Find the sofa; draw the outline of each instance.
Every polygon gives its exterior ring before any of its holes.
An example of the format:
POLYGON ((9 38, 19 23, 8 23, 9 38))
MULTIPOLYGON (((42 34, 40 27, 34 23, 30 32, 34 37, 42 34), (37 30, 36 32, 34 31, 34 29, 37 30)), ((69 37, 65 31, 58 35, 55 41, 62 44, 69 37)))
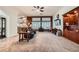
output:
POLYGON ((29 31, 28 29, 27 34, 24 34, 24 38, 28 39, 26 40, 28 41, 33 38, 36 33, 36 31, 32 29, 30 30, 29 31))

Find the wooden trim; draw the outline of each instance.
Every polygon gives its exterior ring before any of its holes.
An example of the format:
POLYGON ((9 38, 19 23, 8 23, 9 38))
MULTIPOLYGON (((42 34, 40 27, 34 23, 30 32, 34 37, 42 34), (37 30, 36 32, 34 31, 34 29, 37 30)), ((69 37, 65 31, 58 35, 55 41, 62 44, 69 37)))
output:
POLYGON ((53 17, 51 17, 51 32, 53 28, 53 17))
POLYGON ((29 16, 27 17, 38 18, 42 18, 40 17, 46 18, 53 17, 51 16, 29 16))
POLYGON ((51 30, 50 28, 51 32, 53 28, 53 16, 28 16, 27 18, 29 21, 30 19, 32 23, 32 18, 50 18, 51 24, 51 30))

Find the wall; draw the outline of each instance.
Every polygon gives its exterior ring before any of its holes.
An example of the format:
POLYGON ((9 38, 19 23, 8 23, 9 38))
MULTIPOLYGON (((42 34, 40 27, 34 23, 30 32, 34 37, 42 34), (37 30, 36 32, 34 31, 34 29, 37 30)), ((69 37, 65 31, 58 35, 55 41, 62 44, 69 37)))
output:
POLYGON ((9 37, 12 36, 17 35, 17 17, 14 15, 10 15, 10 25, 9 29, 10 27, 10 32, 9 37))
MULTIPOLYGON (((19 11, 17 11, 12 8, 4 7, 0 7, 0 8, 3 12, 4 13, 6 14, 7 24, 7 37, 11 37, 12 36, 17 35, 17 20, 18 16, 17 18, 18 12, 19 11)), ((1 14, 1 13, 0 12, 0 14, 1 14)))
POLYGON ((61 29, 63 32, 63 16, 62 15, 75 8, 77 7, 75 6, 65 6, 59 10, 53 17, 53 28, 61 29), (55 23, 55 21, 54 21, 56 18, 57 14, 59 14, 59 18, 61 19, 61 25, 60 26, 56 26, 55 23))
POLYGON ((7 23, 6 28, 7 26, 6 30, 7 34, 6 32, 6 36, 9 36, 9 16, 1 10, 0 11, 0 17, 5 17, 6 19, 6 25, 7 23))

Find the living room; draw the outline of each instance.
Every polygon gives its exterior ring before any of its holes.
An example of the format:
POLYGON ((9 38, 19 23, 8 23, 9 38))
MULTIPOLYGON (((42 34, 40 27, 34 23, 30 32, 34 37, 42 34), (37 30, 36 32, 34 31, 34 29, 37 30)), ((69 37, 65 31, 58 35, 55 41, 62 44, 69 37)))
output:
POLYGON ((75 10, 73 9, 78 8, 79 10, 79 7, 77 6, 0 6, 0 16, 2 20, 5 19, 3 20, 7 20, 2 22, 4 22, 3 25, 4 28, 5 26, 4 32, 2 29, 1 33, 2 32, 1 36, 2 36, 0 40, 1 41, 0 43, 1 43, 0 47, 1 45, 0 51, 22 51, 29 52, 27 51, 32 52, 30 51, 35 52, 55 52, 59 51, 60 52, 65 51, 63 52, 72 51, 70 52, 75 51, 79 51, 79 44, 78 46, 79 41, 77 39, 77 43, 75 40, 75 42, 72 40, 67 40, 71 38, 66 37, 63 37, 64 29, 63 31, 64 26, 64 22, 63 17, 65 16, 62 16, 70 11, 75 10), (6 44, 6 48, 5 46, 6 44), (55 46, 52 46, 53 45, 55 46), (73 47, 70 47, 71 46, 73 47))

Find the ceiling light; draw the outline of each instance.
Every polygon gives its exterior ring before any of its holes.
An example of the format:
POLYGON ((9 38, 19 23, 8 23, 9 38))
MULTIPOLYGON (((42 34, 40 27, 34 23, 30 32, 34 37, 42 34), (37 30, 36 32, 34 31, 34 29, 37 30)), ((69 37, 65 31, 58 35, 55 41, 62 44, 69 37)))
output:
POLYGON ((67 16, 70 16, 70 14, 67 14, 67 16))
POLYGON ((36 11, 39 12, 40 12, 38 8, 36 11))
POLYGON ((77 13, 77 11, 74 11, 74 13, 77 13))

